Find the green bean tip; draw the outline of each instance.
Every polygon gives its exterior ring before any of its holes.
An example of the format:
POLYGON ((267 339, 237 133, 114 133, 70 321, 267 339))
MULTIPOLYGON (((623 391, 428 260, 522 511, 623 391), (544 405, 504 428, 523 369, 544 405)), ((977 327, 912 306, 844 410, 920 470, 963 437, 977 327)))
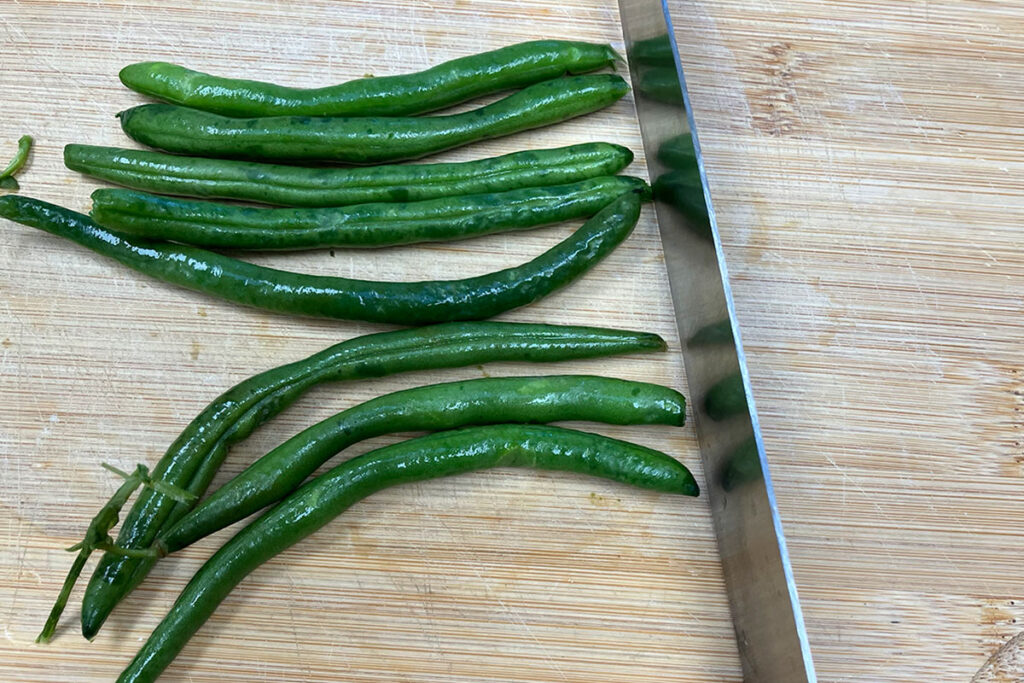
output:
POLYGON ((685 489, 680 491, 680 494, 689 496, 694 497, 699 497, 700 493, 700 488, 695 479, 690 479, 687 483, 685 489))
POLYGON ((137 63, 133 63, 121 68, 118 73, 119 80, 126 86, 131 87, 130 81, 133 81, 132 77, 136 72, 143 73, 154 63, 152 62, 141 62, 137 63))

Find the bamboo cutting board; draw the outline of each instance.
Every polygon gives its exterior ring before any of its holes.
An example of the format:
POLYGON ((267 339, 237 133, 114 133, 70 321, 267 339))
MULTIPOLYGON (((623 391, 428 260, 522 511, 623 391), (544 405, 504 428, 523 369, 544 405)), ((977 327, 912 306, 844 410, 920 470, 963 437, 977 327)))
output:
MULTIPOLYGON (((1024 263, 1017 236, 1024 212, 1019 181, 1024 12, 1005 2, 679 0, 673 7, 786 531, 822 681, 966 681, 1024 622, 1021 321, 1024 263)), ((555 474, 495 471, 381 493, 252 575, 221 607, 168 672, 166 680, 648 681, 737 681, 739 670, 706 504, 555 474)), ((58 549, 76 541, 99 502, 117 486, 97 465, 152 463, 199 408, 239 379, 381 326, 292 319, 231 306, 143 278, 56 238, 5 222, 0 231, 0 505, 0 680, 24 681, 111 680, 125 665, 188 579, 226 534, 164 562, 90 645, 76 635, 77 601, 52 645, 31 644, 71 559, 58 549)), ((31 132, 39 144, 21 183, 26 193, 83 210, 95 184, 61 168, 60 149, 67 142, 125 145, 112 114, 139 101, 115 80, 120 65, 142 59, 169 59, 201 69, 305 85, 420 68, 451 57, 540 36, 622 43, 615 2, 604 2, 315 2, 31 2, 0 4, 0 146, 31 132)), ((533 367, 509 364, 414 374, 318 388, 231 453, 219 482, 304 426, 369 397, 407 386, 481 375, 592 372, 685 386, 653 217, 648 208, 631 240, 577 285, 502 319, 608 325, 658 331, 670 341, 670 354, 533 367)), ((294 254, 256 259, 310 272, 382 279, 467 276, 524 261, 567 234, 568 225, 528 233, 376 252, 294 254)), ((603 112, 563 125, 449 153, 450 160, 606 138, 642 152, 629 98, 603 112)), ((697 471, 697 452, 690 430, 578 426, 668 450, 697 471)), ((1012 649, 977 680, 1022 680, 1012 649)), ((345 458, 394 439, 378 439, 349 450, 345 458)))
MULTIPOLYGON (((976 0, 712 0, 675 3, 676 26, 730 271, 769 459, 819 677, 824 681, 968 681, 997 649, 1024 628, 1024 254, 1020 243, 1024 217, 1024 152, 1020 136, 1024 123, 1024 7, 1019 3, 976 0)), ((1024 682, 1022 638, 1016 638, 976 681, 1024 682)))
MULTIPOLYGON (((682 499, 555 473, 496 471, 390 490, 359 504, 330 526, 253 574, 224 604, 167 673, 167 680, 648 681, 738 680, 737 658, 706 500, 682 499)), ((240 308, 146 279, 57 238, 5 223, 2 234, 4 465, 0 497, 5 508, 0 581, 5 638, 0 645, 0 680, 113 680, 168 608, 186 581, 227 535, 223 534, 161 564, 90 645, 77 635, 78 595, 58 636, 49 647, 32 644, 71 558, 59 549, 75 542, 99 504, 118 485, 98 464, 153 463, 189 420, 221 391, 255 372, 300 358, 340 340, 387 328, 365 324, 303 320, 240 308)), ((4 7, 2 142, 29 131, 39 141, 30 167, 21 178, 25 193, 84 210, 94 184, 61 167, 61 147, 70 141, 126 145, 113 115, 141 99, 120 86, 116 74, 123 64, 152 58, 186 62, 198 69, 310 86, 358 77, 419 69, 450 58, 541 36, 622 43, 613 4, 569 3, 459 3, 432 10, 413 2, 365 3, 192 2, 30 3, 4 7)), ((653 213, 649 207, 632 238, 579 285, 502 319, 587 324, 656 331, 678 348, 653 213)), ((257 261, 310 272, 385 280, 466 277, 523 262, 568 235, 570 225, 491 237, 466 242, 350 253, 343 250, 256 257, 257 261)), ((542 366, 508 364, 421 373, 319 388, 232 452, 220 482, 296 431, 350 405, 395 389, 458 378, 572 372, 607 374, 685 387, 678 353, 542 366)), ((630 98, 607 110, 570 123, 460 150, 443 158, 465 159, 605 139, 641 150, 630 98)), ((579 426, 663 449, 700 469, 691 430, 579 426)), ((362 443, 342 458, 394 441, 396 437, 362 443)), ((629 170, 644 173, 642 158, 629 170)))

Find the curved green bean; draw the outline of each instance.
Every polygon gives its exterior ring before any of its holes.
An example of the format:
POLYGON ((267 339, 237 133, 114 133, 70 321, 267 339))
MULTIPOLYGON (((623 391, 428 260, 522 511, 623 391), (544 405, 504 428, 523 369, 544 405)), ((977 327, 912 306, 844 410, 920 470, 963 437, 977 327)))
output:
POLYGON ((230 539, 193 577, 172 608, 118 679, 118 683, 147 683, 156 679, 234 587, 258 566, 318 530, 354 503, 386 487, 496 467, 526 467, 583 473, 653 490, 693 496, 698 494, 697 484, 685 466, 667 455, 644 447, 592 434, 553 427, 496 425, 438 433, 381 448, 349 461, 312 480, 230 539))
POLYGON ((563 184, 619 172, 633 161, 633 153, 625 147, 603 142, 596 142, 551 149, 523 151, 475 161, 421 164, 399 164, 349 168, 311 168, 231 160, 188 157, 149 151, 71 144, 64 147, 64 162, 67 167, 85 174, 132 188, 160 193, 205 198, 224 198, 287 206, 328 207, 375 202, 418 201, 450 196, 505 191, 529 187, 563 184))
POLYGON ((445 62, 421 72, 391 76, 365 78, 321 88, 299 89, 258 81, 218 77, 165 62, 147 62, 132 64, 122 69, 119 75, 123 84, 135 91, 166 101, 227 116, 242 117, 297 115, 322 116, 400 116, 424 113, 504 90, 518 88, 567 74, 579 74, 611 66, 619 57, 610 45, 554 40, 539 40, 521 43, 445 62))
POLYGON ((650 193, 646 181, 628 176, 607 176, 571 184, 406 203, 376 203, 333 208, 256 208, 202 201, 180 199, 121 189, 97 189, 92 195, 93 205, 90 215, 101 226, 146 239, 166 240, 209 248, 269 250, 307 249, 321 247, 378 247, 434 241, 458 240, 502 231, 529 229, 573 219, 591 217, 625 192, 650 193))
POLYGON ((685 419, 685 399, 678 391, 658 385, 602 377, 564 376, 497 378, 479 379, 418 387, 382 396, 353 407, 308 428, 278 446, 220 488, 159 537, 156 543, 163 553, 174 552, 287 496, 329 458, 352 444, 381 434, 412 431, 441 431, 469 425, 496 423, 542 423, 572 420, 583 420, 616 424, 667 424, 681 426, 685 419))
POLYGON ((174 153, 259 160, 327 161, 364 164, 417 158, 485 139, 500 137, 577 117, 609 106, 627 93, 629 87, 622 78, 612 73, 553 79, 535 84, 486 106, 459 114, 425 117, 318 117, 285 116, 238 119, 167 104, 143 104, 119 113, 122 128, 128 136, 143 144, 174 153))
POLYGON ((462 280, 385 283, 335 277, 306 275, 259 266, 195 247, 132 239, 101 227, 84 215, 44 202, 15 195, 0 197, 0 216, 67 238, 150 276, 235 302, 292 314, 414 325, 461 320, 483 319, 530 303, 575 280, 602 259, 630 234, 640 214, 640 196, 634 192, 622 195, 581 226, 573 235, 521 266, 462 280))
MULTIPOLYGON (((362 336, 328 348, 305 359, 260 373, 229 389, 193 419, 153 469, 153 476, 202 497, 231 444, 249 436, 259 425, 288 406, 308 389, 323 382, 359 379, 432 368, 456 367, 501 361, 550 362, 665 349, 664 341, 655 334, 584 327, 492 322, 452 323, 362 336)), ((82 631, 86 638, 93 638, 116 604, 141 581, 151 567, 151 561, 105 554, 91 578, 82 606, 82 631)), ((163 528, 169 528, 193 506, 176 503, 160 493, 144 490, 122 524, 116 543, 125 548, 148 548, 163 528)))

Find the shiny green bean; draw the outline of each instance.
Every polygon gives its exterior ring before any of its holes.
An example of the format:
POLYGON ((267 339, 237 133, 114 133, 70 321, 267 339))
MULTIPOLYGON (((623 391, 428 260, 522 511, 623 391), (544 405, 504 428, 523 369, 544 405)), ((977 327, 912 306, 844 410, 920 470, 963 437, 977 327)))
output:
MULTIPOLYGON (((665 349, 664 340, 653 334, 585 327, 491 322, 446 324, 368 335, 337 344, 303 360, 258 374, 229 389, 200 413, 177 438, 153 470, 153 475, 200 498, 205 492, 231 444, 247 437, 261 424, 278 413, 312 387, 325 382, 360 379, 430 368, 455 367, 501 361, 550 362, 665 349)), ((93 638, 118 602, 143 579, 153 564, 143 559, 105 555, 91 578, 82 606, 82 634, 93 638)), ((162 529, 170 527, 193 507, 149 490, 143 492, 122 523, 116 544, 128 548, 149 548, 162 529)))
POLYGON ((324 161, 365 164, 417 158, 481 140, 504 136, 556 123, 607 107, 625 95, 629 88, 622 78, 613 74, 598 74, 554 79, 535 84, 486 106, 463 113, 426 117, 318 117, 284 116, 238 119, 167 104, 150 104, 134 107, 118 114, 123 131, 137 142, 169 152, 205 156, 274 161, 324 161))
POLYGON ((699 493, 696 482, 685 466, 667 455, 644 447, 592 434, 553 427, 497 425, 442 432, 381 448, 349 461, 312 480, 233 537, 196 573, 166 616, 118 679, 118 683, 147 683, 156 680, 234 587, 263 563, 318 530, 356 502, 386 487, 496 467, 521 467, 576 472, 663 492, 695 496, 699 493))
POLYGON ((640 215, 640 194, 626 193, 608 205, 562 242, 521 266, 461 280, 385 283, 326 276, 314 276, 262 267, 195 247, 133 239, 98 226, 86 216, 45 202, 14 195, 0 197, 0 215, 23 224, 63 236, 150 276, 235 302, 292 314, 415 325, 461 320, 484 319, 530 303, 574 281, 612 251, 630 234, 640 215))
POLYGON ((567 74, 585 73, 613 65, 620 58, 610 45, 556 40, 539 40, 516 44, 448 61, 421 72, 391 76, 370 77, 321 88, 300 89, 258 81, 218 77, 164 62, 146 62, 129 65, 121 70, 120 79, 124 85, 141 93, 169 102, 233 117, 255 117, 292 115, 325 116, 406 116, 432 111, 495 92, 522 87, 567 74))
POLYGON ((374 202, 399 202, 427 200, 442 197, 514 190, 522 188, 564 184, 599 176, 615 174, 633 162, 633 153, 625 147, 603 142, 595 142, 550 149, 521 151, 496 157, 464 162, 383 165, 351 168, 320 167, 312 168, 231 160, 180 156, 150 151, 71 144, 64 148, 64 162, 67 167, 85 174, 132 188, 160 193, 193 197, 234 199, 287 206, 331 207, 374 202))
POLYGON ((410 431, 441 431, 469 425, 495 423, 541 423, 572 420, 582 420, 619 424, 661 424, 682 425, 685 419, 685 399, 677 391, 659 385, 601 377, 571 376, 492 378, 423 386, 392 393, 355 406, 306 429, 274 449, 225 484, 156 540, 163 553, 174 552, 287 496, 329 458, 354 443, 383 434, 410 431))
POLYGON ((99 225, 130 235, 149 239, 166 240, 209 248, 269 250, 307 249, 321 247, 379 247, 422 242, 458 240, 508 230, 522 230, 593 215, 624 193, 635 191, 650 193, 644 180, 627 176, 607 176, 570 184, 405 203, 379 203, 330 208, 257 208, 211 202, 173 198, 122 189, 101 189, 94 192, 91 216, 99 225))

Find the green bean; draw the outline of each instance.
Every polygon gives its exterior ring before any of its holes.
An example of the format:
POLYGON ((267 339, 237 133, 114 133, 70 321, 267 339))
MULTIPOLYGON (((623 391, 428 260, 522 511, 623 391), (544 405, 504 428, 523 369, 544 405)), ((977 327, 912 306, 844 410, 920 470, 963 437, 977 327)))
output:
POLYGON ((166 616, 118 679, 119 683, 143 683, 155 680, 220 604, 227 594, 258 566, 318 530, 354 503, 386 487, 496 467, 522 467, 577 472, 658 491, 687 495, 698 495, 698 486, 687 468, 673 458, 645 447, 592 434, 553 427, 497 425, 442 432, 380 448, 338 466, 310 482, 253 522, 228 542, 196 573, 166 616))
POLYGON ((620 99, 628 90, 627 82, 613 73, 553 79, 533 85, 486 106, 463 113, 428 117, 312 117, 290 116, 237 119, 166 104, 150 104, 134 107, 118 114, 123 131, 137 142, 169 152, 257 160, 327 161, 363 164, 417 158, 477 141, 507 135, 551 124, 602 109, 620 99))
POLYGON ((630 234, 640 215, 640 195, 627 192, 582 225, 573 235, 522 266, 461 280, 385 283, 335 277, 306 275, 258 266, 195 247, 132 239, 94 224, 87 216, 37 200, 14 195, 0 197, 0 216, 67 238, 150 276, 239 303, 292 314, 414 325, 460 320, 483 319, 530 303, 572 282, 614 249, 630 234))
POLYGON ((67 167, 85 174, 133 188, 161 193, 206 198, 223 198, 289 206, 326 207, 375 202, 428 200, 440 197, 503 191, 549 185, 556 185, 617 173, 633 161, 633 153, 625 147, 601 142, 550 149, 525 151, 473 161, 408 165, 404 164, 351 168, 310 168, 230 160, 186 157, 157 152, 71 144, 64 148, 64 162, 67 167))
POLYGON ((541 423, 571 420, 584 420, 618 424, 684 424, 685 400, 676 390, 656 385, 594 376, 550 376, 546 377, 480 379, 419 387, 385 395, 349 409, 304 430, 265 455, 206 499, 156 540, 165 554, 180 549, 287 496, 329 458, 354 443, 386 433, 447 430, 468 425, 496 423, 541 423))
MULTIPOLYGON (((166 525, 154 544, 162 554, 170 553, 285 497, 322 463, 349 445, 382 434, 404 431, 437 431, 472 424, 499 422, 546 422, 568 420, 586 420, 620 424, 684 424, 685 399, 675 390, 650 384, 598 377, 578 376, 555 376, 535 378, 503 378, 474 380, 414 388, 383 396, 352 408, 307 429, 270 452, 186 514, 192 505, 178 504, 170 518, 181 518, 172 526, 166 525)), ((206 490, 229 445, 239 437, 229 430, 197 471, 187 492, 199 495, 206 490)), ((119 596, 121 601, 148 573, 156 562, 155 558, 137 560, 133 578, 119 596)), ((238 426, 246 422, 244 417, 231 430, 249 433, 238 426)))
POLYGON ((137 92, 170 102, 227 116, 244 117, 292 115, 329 116, 404 116, 433 111, 488 94, 521 87, 567 74, 585 73, 613 65, 620 57, 609 45, 553 40, 541 40, 521 43, 445 62, 421 72, 392 76, 370 77, 322 88, 300 89, 256 81, 218 77, 163 62, 146 62, 129 65, 120 71, 121 83, 137 92))
POLYGON ((590 217, 627 191, 650 192, 644 180, 627 176, 607 176, 572 184, 404 203, 381 203, 332 208, 256 208, 202 201, 178 199, 129 190, 103 189, 94 191, 91 216, 99 225, 131 235, 149 239, 166 240, 210 248, 269 250, 307 249, 321 247, 379 247, 422 242, 458 240, 502 231, 530 229, 562 221, 590 217))
MULTIPOLYGON (((368 335, 337 344, 305 359, 258 374, 229 389, 194 418, 153 469, 153 476, 201 497, 232 443, 242 439, 310 388, 323 382, 359 379, 432 368, 455 367, 500 361, 549 362, 665 349, 664 342, 655 334, 582 327, 488 322, 454 323, 368 335)), ((83 600, 82 633, 91 640, 119 600, 145 576, 149 569, 145 560, 106 555, 96 569, 83 600)), ((149 548, 162 528, 171 526, 191 508, 148 490, 142 494, 123 522, 116 544, 129 548, 149 548)))
POLYGON ((28 159, 33 141, 31 136, 25 135, 20 138, 18 142, 18 148, 15 155, 9 163, 0 173, 0 189, 17 191, 20 185, 14 176, 22 169, 28 159))

